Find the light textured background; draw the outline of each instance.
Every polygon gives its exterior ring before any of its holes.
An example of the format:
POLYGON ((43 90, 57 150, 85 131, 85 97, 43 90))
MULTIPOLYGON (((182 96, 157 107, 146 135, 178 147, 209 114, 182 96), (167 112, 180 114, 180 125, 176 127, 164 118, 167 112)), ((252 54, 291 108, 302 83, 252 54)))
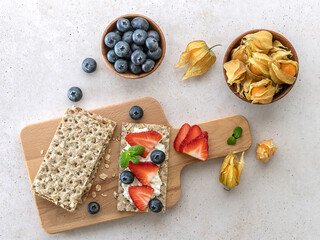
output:
POLYGON ((320 126, 319 121, 320 83, 319 57, 320 53, 319 14, 320 10, 319 1, 286 0, 272 1, 218 1, 124 1, 22 1, 0 0, 0 7, 0 158, 0 185, 1 189, 0 204, 0 239, 176 239, 317 239, 320 234, 320 194, 319 189, 320 175, 319 144, 320 126), (196 123, 242 113, 250 122, 254 145, 245 155, 245 165, 239 186, 229 192, 224 190, 218 179, 222 158, 189 166, 182 172, 182 194, 180 202, 164 215, 149 214, 107 223, 55 235, 48 235, 41 230, 19 141, 19 131, 27 124, 60 116, 72 104, 65 95, 70 86, 80 86, 85 95, 78 105, 87 109, 94 108, 146 96, 154 97, 160 102, 170 123, 177 127, 185 122, 196 123), (253 28, 266 28, 279 32, 288 38, 296 48, 300 62, 300 73, 296 84, 288 96, 276 103, 264 106, 250 105, 235 97, 228 88, 223 77, 222 62, 225 51, 233 39, 242 33, 253 28), (105 66, 100 53, 100 41, 102 32, 111 20, 125 13, 139 13, 149 16, 159 24, 165 35, 167 43, 166 57, 157 71, 147 78, 136 80, 120 79, 105 66), (179 82, 184 70, 173 70, 174 66, 188 42, 202 38, 210 45, 220 43, 224 46, 216 48, 217 61, 209 72, 202 77, 179 82), (255 144, 259 141, 273 137, 278 149, 273 159, 267 164, 255 160, 255 144), (86 56, 96 58, 98 65, 97 71, 90 75, 82 72, 81 63, 86 56))

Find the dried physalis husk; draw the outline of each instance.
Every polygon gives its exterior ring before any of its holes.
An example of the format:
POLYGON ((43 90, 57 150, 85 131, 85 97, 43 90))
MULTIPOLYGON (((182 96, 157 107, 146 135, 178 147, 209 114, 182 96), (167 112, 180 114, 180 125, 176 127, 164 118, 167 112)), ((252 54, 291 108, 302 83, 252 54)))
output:
POLYGON ((244 45, 239 45, 238 47, 232 50, 231 55, 232 53, 231 58, 232 60, 236 60, 237 59, 244 63, 248 60, 248 56, 246 52, 246 46, 244 45))
POLYGON ((272 85, 272 81, 269 79, 264 79, 257 82, 252 83, 250 84, 250 88, 248 94, 246 94, 247 99, 252 101, 252 103, 257 103, 266 104, 271 102, 276 91, 276 88, 272 85))
POLYGON ((273 46, 272 43, 272 35, 270 32, 266 31, 261 31, 251 34, 247 34, 246 37, 245 35, 242 41, 247 47, 247 51, 251 52, 248 54, 251 55, 250 53, 253 52, 257 52, 266 53, 266 55, 273 46))
POLYGON ((225 158, 222 164, 220 172, 219 180, 222 184, 231 189, 239 184, 240 178, 244 164, 244 153, 243 151, 240 161, 239 161, 237 156, 233 153, 229 153, 225 158))
POLYGON ((253 52, 251 57, 248 59, 247 70, 248 75, 252 78, 256 80, 259 79, 268 78, 270 77, 268 64, 270 61, 271 60, 269 56, 263 53, 253 52))
POLYGON ((283 50, 279 50, 281 51, 278 51, 274 53, 270 54, 270 58, 273 60, 288 60, 291 56, 292 58, 292 54, 291 51, 283 50))
POLYGON ((283 85, 277 84, 275 84, 275 85, 275 89, 276 87, 275 93, 278 93, 281 89, 282 91, 283 85))
POLYGON ((288 48, 283 45, 279 40, 274 40, 272 46, 274 46, 270 49, 270 53, 274 53, 280 51, 287 50, 288 48))
POLYGON ((204 41, 194 41, 190 43, 189 43, 186 49, 186 51, 181 54, 179 62, 175 67, 176 68, 184 67, 188 62, 188 67, 186 72, 184 73, 182 81, 188 78, 202 75, 208 71, 212 65, 216 60, 216 56, 212 50, 212 48, 219 45, 216 45, 210 48, 207 45, 204 41))
POLYGON ((180 57, 179 62, 175 67, 176 68, 180 68, 185 66, 189 61, 190 57, 198 51, 202 49, 202 48, 207 46, 205 42, 203 41, 193 41, 188 44, 186 48, 186 51, 183 52, 180 57))
POLYGON ((297 62, 292 60, 274 60, 270 62, 269 63, 269 69, 271 77, 272 80, 277 84, 290 84, 290 85, 294 83, 296 79, 295 75, 296 75, 298 71, 298 67, 299 67, 297 62))
POLYGON ((268 162, 270 160, 271 156, 273 156, 277 148, 273 143, 273 140, 271 139, 269 140, 265 140, 257 144, 257 150, 256 148, 257 155, 256 159, 260 160, 264 162, 268 162))
POLYGON ((273 43, 273 48, 271 49, 270 50, 269 54, 271 58, 271 59, 276 60, 286 60, 293 56, 292 55, 291 51, 287 50, 289 49, 283 45, 280 41, 276 40, 273 43))
POLYGON ((244 63, 237 59, 236 60, 232 60, 224 64, 224 69, 226 70, 226 74, 228 79, 227 83, 231 85, 234 83, 239 83, 243 80, 245 79, 246 67, 244 63))
POLYGON ((238 93, 241 98, 246 98, 246 94, 248 94, 248 91, 249 93, 251 83, 256 81, 257 80, 253 80, 247 73, 246 76, 244 80, 239 84, 236 84, 240 86, 236 88, 237 93, 238 93))
POLYGON ((246 93, 247 93, 249 92, 251 83, 255 82, 255 80, 254 80, 247 74, 247 75, 244 81, 241 83, 243 87, 243 91, 246 93))

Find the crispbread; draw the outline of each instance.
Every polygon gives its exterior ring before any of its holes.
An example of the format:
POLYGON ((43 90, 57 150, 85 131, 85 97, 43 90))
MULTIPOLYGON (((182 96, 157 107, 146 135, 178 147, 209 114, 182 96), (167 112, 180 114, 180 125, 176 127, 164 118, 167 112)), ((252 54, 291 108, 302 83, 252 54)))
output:
MULTIPOLYGON (((120 154, 123 152, 127 145, 125 138, 126 135, 133 132, 134 128, 138 128, 141 129, 146 128, 150 131, 155 131, 159 132, 162 136, 162 138, 159 143, 163 144, 165 147, 165 151, 166 157, 164 162, 160 164, 158 172, 161 179, 162 183, 160 190, 160 195, 155 198, 159 199, 162 202, 163 206, 162 212, 164 213, 166 210, 167 181, 168 175, 168 170, 169 148, 169 143, 170 127, 164 126, 165 125, 147 124, 123 123, 122 126, 120 148, 120 154)), ((119 178, 118 185, 117 210, 120 211, 141 212, 136 206, 124 197, 123 194, 124 190, 121 184, 122 183, 119 178)), ((119 166, 119 176, 124 169, 119 166)), ((150 212, 148 206, 144 212, 150 212)))
POLYGON ((97 165, 96 165, 89 178, 88 183, 81 199, 78 203, 81 204, 85 201, 89 194, 91 187, 92 187, 95 176, 99 169, 99 167, 106 152, 107 145, 107 143, 102 151, 100 158, 97 165))
POLYGON ((116 126, 116 122, 86 111, 78 107, 74 107, 67 110, 58 127, 51 143, 47 151, 43 161, 32 185, 33 192, 71 212, 75 210, 77 205, 90 189, 94 177, 103 156, 104 151, 112 136, 116 126))

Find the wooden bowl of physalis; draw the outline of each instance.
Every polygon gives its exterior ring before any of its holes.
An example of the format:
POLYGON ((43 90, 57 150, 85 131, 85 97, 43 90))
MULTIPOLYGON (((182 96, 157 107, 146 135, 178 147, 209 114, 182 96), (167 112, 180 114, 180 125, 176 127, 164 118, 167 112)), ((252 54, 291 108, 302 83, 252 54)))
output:
POLYGON ((226 82, 234 94, 244 101, 255 104, 267 104, 275 102, 287 95, 297 80, 299 66, 297 53, 291 43, 285 37, 278 33, 270 30, 261 29, 257 29, 243 33, 232 42, 228 48, 224 58, 224 62, 223 69, 226 82))
POLYGON ((102 35, 101 46, 102 55, 105 63, 111 71, 122 77, 130 79, 136 79, 145 77, 154 72, 160 65, 165 55, 166 45, 164 34, 158 25, 151 19, 145 16, 137 14, 127 14, 114 19, 106 28, 102 35))

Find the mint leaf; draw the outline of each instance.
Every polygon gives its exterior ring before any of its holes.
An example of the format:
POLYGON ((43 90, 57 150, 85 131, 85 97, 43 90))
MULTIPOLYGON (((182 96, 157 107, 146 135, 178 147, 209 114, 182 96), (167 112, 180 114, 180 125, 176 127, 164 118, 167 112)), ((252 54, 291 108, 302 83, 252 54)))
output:
POLYGON ((132 162, 132 163, 137 164, 141 161, 140 160, 137 156, 131 156, 130 159, 132 162))
POLYGON ((229 137, 227 140, 227 144, 230 145, 235 145, 236 143, 236 138, 233 136, 229 137))
POLYGON ((134 154, 132 155, 139 155, 143 154, 144 150, 145 152, 145 147, 140 145, 136 145, 131 147, 128 149, 128 151, 130 154, 130 155, 134 154))
POLYGON ((124 152, 120 155, 119 162, 121 168, 124 168, 128 166, 129 161, 129 157, 128 152, 124 151, 126 152, 124 152))
POLYGON ((233 134, 235 138, 240 138, 242 135, 242 128, 240 127, 235 127, 233 131, 233 134))

